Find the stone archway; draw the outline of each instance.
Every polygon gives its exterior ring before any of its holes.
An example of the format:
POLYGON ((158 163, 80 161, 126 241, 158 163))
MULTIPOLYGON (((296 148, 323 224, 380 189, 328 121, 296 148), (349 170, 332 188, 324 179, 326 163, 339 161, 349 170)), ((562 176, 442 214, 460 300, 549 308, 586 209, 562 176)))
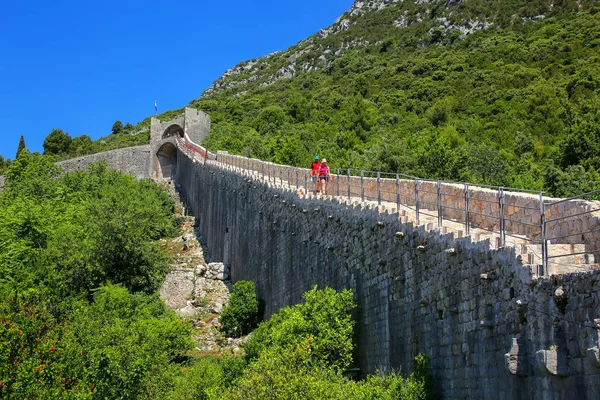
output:
POLYGON ((184 137, 184 132, 183 128, 179 125, 177 124, 173 124, 168 127, 164 132, 162 136, 162 140, 173 136, 178 136, 182 138, 184 137))
POLYGON ((177 149, 172 143, 168 142, 162 145, 157 152, 156 155, 158 159, 159 165, 158 173, 157 174, 159 178, 170 178, 176 173, 177 169, 177 149))

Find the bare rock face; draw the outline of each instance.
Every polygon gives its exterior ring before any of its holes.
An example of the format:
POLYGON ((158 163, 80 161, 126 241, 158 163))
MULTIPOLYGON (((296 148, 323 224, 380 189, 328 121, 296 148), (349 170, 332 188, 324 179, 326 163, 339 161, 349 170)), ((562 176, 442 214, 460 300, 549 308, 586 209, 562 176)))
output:
MULTIPOLYGON (((226 339, 220 331, 220 323, 219 318, 224 306, 228 302, 231 289, 231 285, 229 268, 222 263, 205 263, 210 259, 210 255, 198 231, 194 230, 195 224, 194 217, 186 216, 181 229, 181 235, 175 238, 163 240, 164 247, 170 249, 175 258, 173 263, 160 291, 160 296, 168 307, 174 311, 183 319, 189 322, 194 329, 192 335, 197 351, 239 351, 239 346, 243 339, 226 339)), ((167 189, 172 197, 176 202, 176 210, 183 210, 183 206, 174 187, 170 181, 167 189)))
POLYGON ((168 308, 177 310, 186 307, 189 301, 193 295, 195 286, 194 277, 190 277, 188 270, 178 268, 167 275, 160 291, 160 296, 165 302, 168 308))
POLYGON ((203 264, 196 266, 195 274, 200 277, 204 277, 206 273, 207 269, 206 265, 203 264))

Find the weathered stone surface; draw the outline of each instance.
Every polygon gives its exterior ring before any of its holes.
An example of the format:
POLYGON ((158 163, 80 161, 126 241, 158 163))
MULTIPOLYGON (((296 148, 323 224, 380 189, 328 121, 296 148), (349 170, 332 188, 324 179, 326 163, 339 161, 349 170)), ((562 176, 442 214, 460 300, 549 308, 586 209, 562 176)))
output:
POLYGON ((509 373, 513 375, 526 376, 528 369, 526 353, 526 349, 519 345, 519 338, 512 338, 512 345, 508 353, 505 354, 505 366, 509 373))
POLYGON ((160 293, 161 298, 163 299, 168 307, 175 310, 186 307, 188 305, 188 301, 192 298, 195 285, 193 277, 191 280, 188 271, 184 270, 177 270, 168 274, 161 288, 160 293))
POLYGON ((542 373, 551 375, 556 376, 569 376, 566 353, 557 349, 550 349, 548 350, 540 350, 536 352, 536 361, 538 367, 542 373))
POLYGON ((207 279, 224 280, 229 279, 229 268, 224 265, 223 263, 219 262, 214 262, 207 265, 207 269, 204 275, 207 279))
MULTIPOLYGON (((588 324, 599 315, 600 270, 538 279, 531 267, 520 263, 514 248, 496 249, 489 240, 482 241, 403 223, 402 219, 391 221, 377 211, 351 202, 311 196, 299 198, 294 184, 288 189, 272 182, 253 181, 216 163, 198 164, 178 153, 177 174, 191 213, 198 216, 198 229, 207 240, 214 260, 230 265, 232 280, 251 280, 256 283, 258 294, 265 302, 265 316, 269 316, 283 307, 302 302, 302 293, 316 285, 353 290, 358 304, 356 361, 363 374, 380 369, 410 371, 413 367, 412 356, 420 351, 430 358, 438 396, 449 399, 476 398, 523 398, 542 400, 554 398, 558 389, 576 398, 584 398, 590 393, 600 393, 599 371, 590 365, 588 350, 599 344, 588 324), (560 286, 568 300, 564 309, 557 308, 555 293, 560 286), (505 353, 514 338, 520 338, 517 354, 505 353), (460 249, 454 257, 445 252, 448 248, 460 249), (395 232, 405 232, 404 238, 399 240, 395 232), (379 228, 376 221, 385 219, 385 225, 379 228), (494 279, 481 280, 482 273, 494 279), (561 349, 559 353, 552 353, 554 346, 561 349)), ((237 160, 259 172, 265 165, 256 160, 237 160)), ((536 197, 523 196, 524 204, 535 205, 536 197)), ((459 186, 456 193, 463 193, 459 186)))

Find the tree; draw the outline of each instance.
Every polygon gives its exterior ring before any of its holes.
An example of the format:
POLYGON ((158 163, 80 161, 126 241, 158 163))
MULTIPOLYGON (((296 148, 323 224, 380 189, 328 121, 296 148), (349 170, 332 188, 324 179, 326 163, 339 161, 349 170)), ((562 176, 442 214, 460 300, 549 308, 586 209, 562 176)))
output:
POLYGON ((18 157, 22 150, 23 150, 27 147, 26 146, 23 134, 21 135, 17 151, 16 156, 17 159, 18 157))
POLYGON ((134 128, 132 124, 128 122, 129 123, 126 123, 124 127, 124 131, 128 132, 132 132, 130 131, 133 130, 133 128, 134 128))
POLYGON ((43 145, 44 151, 44 155, 54 155, 67 154, 69 150, 72 140, 71 136, 60 129, 53 129, 49 135, 45 138, 43 145))
POLYGON ((69 150, 69 154, 72 156, 79 156, 88 154, 92 153, 93 149, 93 142, 91 138, 87 135, 82 135, 74 138, 71 143, 69 150))
POLYGON ((124 127, 121 121, 119 120, 118 120, 113 124, 112 129, 112 134, 117 134, 122 132, 124 128, 124 127))
POLYGON ((231 296, 228 304, 223 308, 221 316, 222 331, 230 336, 238 337, 247 334, 256 326, 259 309, 259 302, 256 295, 255 286, 252 281, 238 281, 233 286, 231 296))

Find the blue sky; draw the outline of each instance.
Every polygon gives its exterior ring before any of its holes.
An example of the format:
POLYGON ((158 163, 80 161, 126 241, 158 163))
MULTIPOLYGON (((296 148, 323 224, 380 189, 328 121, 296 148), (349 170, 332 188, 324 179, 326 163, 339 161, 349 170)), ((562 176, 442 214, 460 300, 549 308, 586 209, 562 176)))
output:
POLYGON ((119 120, 135 124, 153 113, 154 99, 158 100, 159 111, 183 107, 196 98, 226 70, 240 62, 286 48, 330 25, 353 4, 352 0, 261 1, 257 2, 232 0, 228 2, 203 1, 109 0, 73 1, 20 0, 3 2, 0 18, 0 147, 0 154, 6 158, 14 158, 20 136, 24 134, 27 146, 32 151, 43 151, 43 141, 53 128, 61 128, 75 137, 86 133, 94 139, 108 135, 114 121, 119 120))

